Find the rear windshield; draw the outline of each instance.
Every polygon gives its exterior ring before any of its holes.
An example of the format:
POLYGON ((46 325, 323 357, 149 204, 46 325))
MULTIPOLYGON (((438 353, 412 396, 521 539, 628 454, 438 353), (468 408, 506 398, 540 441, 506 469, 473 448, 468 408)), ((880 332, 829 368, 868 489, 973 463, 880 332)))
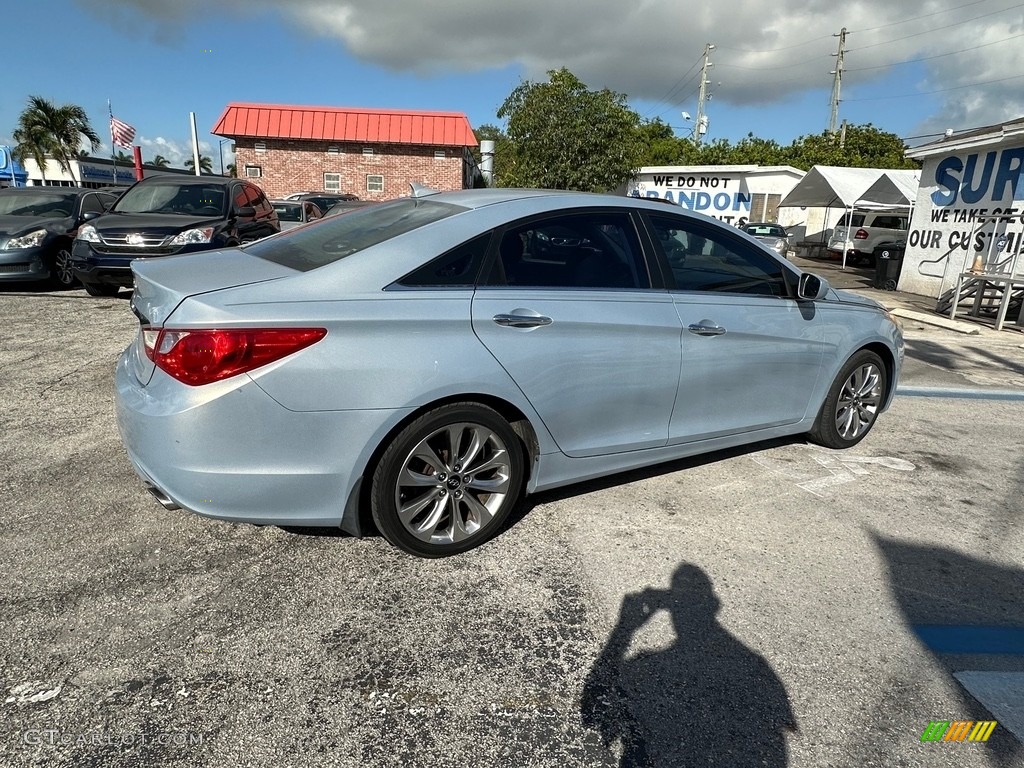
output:
POLYGON ((848 222, 849 214, 844 214, 838 222, 836 226, 841 227, 854 226, 856 227, 863 226, 865 218, 864 214, 852 214, 852 221, 848 222))
POLYGON ((277 236, 245 246, 246 253, 301 271, 309 271, 333 262, 390 239, 453 215, 467 209, 454 205, 419 199, 405 199, 371 206, 340 216, 323 219, 313 226, 295 229, 277 236))
POLYGON ((302 222, 301 206, 293 204, 284 204, 274 203, 273 208, 278 213, 279 221, 298 222, 302 222))

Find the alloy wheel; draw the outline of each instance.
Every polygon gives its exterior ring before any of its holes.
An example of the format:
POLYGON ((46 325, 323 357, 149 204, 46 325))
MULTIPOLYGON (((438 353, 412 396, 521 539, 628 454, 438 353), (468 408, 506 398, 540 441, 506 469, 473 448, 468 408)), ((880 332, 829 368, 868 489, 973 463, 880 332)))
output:
POLYGON ((865 434, 871 427, 878 413, 882 399, 883 378, 880 369, 872 362, 866 362, 853 370, 845 381, 839 394, 835 416, 836 429, 841 437, 846 440, 853 440, 865 434))

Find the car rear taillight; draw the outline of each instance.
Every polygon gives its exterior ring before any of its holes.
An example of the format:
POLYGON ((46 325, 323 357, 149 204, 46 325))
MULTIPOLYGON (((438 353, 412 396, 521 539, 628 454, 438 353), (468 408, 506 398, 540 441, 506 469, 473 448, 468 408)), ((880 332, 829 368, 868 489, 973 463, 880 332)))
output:
POLYGON ((198 329, 158 329, 143 328, 142 332, 146 353, 156 366, 181 382, 193 386, 206 384, 250 371, 273 362, 316 343, 327 335, 326 328, 198 329))
POLYGON ((854 238, 859 240, 864 239, 868 239, 869 235, 867 231, 863 229, 859 229, 854 236, 854 238))

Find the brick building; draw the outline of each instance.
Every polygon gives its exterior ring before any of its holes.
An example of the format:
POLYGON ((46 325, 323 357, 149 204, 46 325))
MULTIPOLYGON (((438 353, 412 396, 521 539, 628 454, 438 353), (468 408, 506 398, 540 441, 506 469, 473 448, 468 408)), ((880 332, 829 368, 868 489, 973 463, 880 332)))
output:
POLYGON ((320 191, 350 193, 366 200, 384 200, 409 195, 409 182, 417 182, 439 190, 457 190, 480 185, 480 174, 470 149, 478 145, 467 117, 463 113, 408 111, 234 103, 229 104, 210 133, 234 140, 237 174, 259 185, 273 199, 298 191, 320 191))

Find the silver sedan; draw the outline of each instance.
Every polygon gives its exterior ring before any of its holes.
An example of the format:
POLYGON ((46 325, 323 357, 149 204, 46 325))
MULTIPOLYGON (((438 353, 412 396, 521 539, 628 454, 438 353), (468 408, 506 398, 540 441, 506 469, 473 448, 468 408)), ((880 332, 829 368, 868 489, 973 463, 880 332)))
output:
POLYGON ((133 262, 139 335, 119 360, 116 378, 118 423, 129 457, 146 485, 163 505, 225 520, 297 526, 337 526, 358 536, 376 528, 393 545, 418 556, 435 557, 462 552, 494 536, 523 494, 745 443, 800 433, 832 449, 858 444, 892 400, 904 352, 899 325, 877 303, 830 288, 824 279, 800 271, 749 235, 698 214, 633 198, 534 190, 477 190, 439 194, 419 188, 413 196, 329 218, 240 249, 133 262))

